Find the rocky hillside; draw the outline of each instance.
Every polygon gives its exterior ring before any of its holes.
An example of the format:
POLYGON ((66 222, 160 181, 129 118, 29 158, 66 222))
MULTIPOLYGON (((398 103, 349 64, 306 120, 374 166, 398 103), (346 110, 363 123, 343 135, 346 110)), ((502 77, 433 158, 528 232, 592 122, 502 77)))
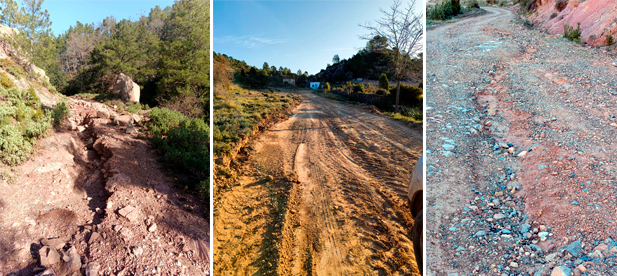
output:
POLYGON ((2 87, 7 88, 16 87, 20 89, 28 89, 33 88, 40 99, 43 106, 50 107, 54 107, 56 102, 61 98, 53 86, 49 83, 49 79, 44 71, 32 63, 28 62, 19 56, 15 50, 10 45, 12 35, 18 33, 18 30, 2 25, 0 25, 0 78, 2 78, 2 87), (26 71, 26 67, 31 67, 26 71))
POLYGON ((563 34, 563 25, 566 24, 576 27, 579 22, 581 23, 581 41, 593 46, 601 46, 606 45, 606 35, 611 34, 615 37, 617 37, 617 2, 610 0, 588 0, 584 1, 578 0, 544 0, 535 2, 535 8, 530 18, 535 25, 552 34, 563 34), (560 5, 556 5, 556 2, 564 3, 560 5))
POLYGON ((209 275, 209 220, 203 215, 208 213, 208 204, 183 189, 179 189, 177 179, 165 173, 170 165, 160 162, 161 156, 147 137, 146 127, 149 119, 148 111, 140 108, 130 113, 121 108, 125 103, 117 101, 118 106, 76 97, 60 96, 49 83, 44 71, 33 66, 27 71, 29 62, 19 57, 7 41, 15 30, 0 26, 0 33, 4 34, 0 43, 0 135, 0 197, 0 275, 197 275, 209 275), (16 152, 14 145, 27 149, 27 153, 15 158, 4 158, 16 152), (56 118, 53 114, 60 107, 65 107, 64 116, 56 118))

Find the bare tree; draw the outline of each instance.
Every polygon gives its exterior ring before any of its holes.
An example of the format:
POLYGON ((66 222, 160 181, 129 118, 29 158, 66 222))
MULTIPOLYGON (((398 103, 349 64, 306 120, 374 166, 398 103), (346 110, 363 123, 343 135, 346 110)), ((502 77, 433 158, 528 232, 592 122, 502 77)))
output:
POLYGON ((379 36, 387 39, 387 45, 392 49, 390 64, 393 76, 397 81, 397 86, 395 112, 399 113, 400 83, 409 73, 410 69, 411 57, 422 48, 422 39, 424 34, 422 13, 415 13, 416 0, 409 0, 407 6, 403 6, 403 1, 399 0, 395 0, 388 10, 380 9, 383 17, 372 23, 370 22, 360 26, 370 31, 370 34, 361 36, 361 38, 369 41, 377 36, 379 36))

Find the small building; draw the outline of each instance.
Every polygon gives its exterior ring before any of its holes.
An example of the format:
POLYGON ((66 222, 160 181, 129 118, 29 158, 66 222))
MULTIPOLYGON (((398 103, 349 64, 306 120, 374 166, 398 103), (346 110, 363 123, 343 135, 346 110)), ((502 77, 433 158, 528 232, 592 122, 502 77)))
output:
POLYGON ((310 82, 310 88, 313 89, 319 89, 321 83, 319 82, 310 82))
POLYGON ((284 84, 288 84, 295 85, 295 79, 291 78, 284 78, 283 81, 284 84))

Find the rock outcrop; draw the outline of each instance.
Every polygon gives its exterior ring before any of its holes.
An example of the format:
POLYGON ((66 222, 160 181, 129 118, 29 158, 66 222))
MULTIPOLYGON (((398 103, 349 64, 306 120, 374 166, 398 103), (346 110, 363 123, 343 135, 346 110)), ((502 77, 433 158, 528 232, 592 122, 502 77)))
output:
POLYGON ((562 11, 558 11, 555 6, 556 0, 540 1, 533 14, 530 18, 534 24, 547 32, 551 34, 563 34, 564 30, 563 25, 567 24, 576 28, 580 21, 581 35, 581 40, 591 46, 602 46, 607 44, 606 39, 606 34, 612 34, 617 40, 617 20, 615 20, 617 13, 617 2, 610 0, 589 0, 585 1, 577 0, 570 0, 567 5, 562 11))
POLYGON ((120 73, 113 88, 113 93, 120 96, 123 101, 128 102, 133 102, 138 103, 140 96, 140 89, 139 85, 134 82, 131 78, 127 76, 122 73, 120 73))

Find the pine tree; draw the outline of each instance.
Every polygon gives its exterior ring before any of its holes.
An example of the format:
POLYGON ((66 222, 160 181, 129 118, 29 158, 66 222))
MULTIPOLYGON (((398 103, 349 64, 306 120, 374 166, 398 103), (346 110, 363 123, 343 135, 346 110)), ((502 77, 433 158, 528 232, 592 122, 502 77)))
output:
POLYGON ((209 89, 210 33, 209 2, 200 0, 181 0, 174 3, 168 20, 165 24, 162 43, 159 75, 160 79, 157 86, 161 94, 159 100, 164 102, 178 95, 197 97, 202 103, 203 114, 209 114, 209 89))
POLYGON ((379 88, 388 90, 389 88, 389 82, 387 76, 387 75, 382 73, 379 80, 379 88))
POLYGON ((132 22, 128 20, 122 20, 115 25, 115 31, 105 43, 97 45, 93 51, 91 61, 97 66, 99 71, 105 74, 111 74, 115 75, 122 73, 134 79, 143 80, 154 75, 153 63, 156 63, 158 44, 158 37, 151 32, 147 31, 144 25, 139 22, 132 22))
MULTIPOLYGON (((45 68, 45 61, 50 60, 56 54, 50 27, 52 23, 50 20, 48 11, 41 8, 44 0, 23 0, 21 10, 13 16, 18 19, 14 22, 19 30, 21 35, 15 37, 15 42, 17 47, 26 58, 29 63, 29 65, 33 63, 45 68)), ((10 6, 15 9, 14 2, 5 0, 10 6)), ((27 66, 26 70, 30 70, 30 66, 27 66)))
POLYGON ((2 24, 12 28, 17 28, 19 24, 20 15, 19 10, 17 3, 13 0, 0 0, 0 6, 1 10, 0 19, 0 24, 2 24))

